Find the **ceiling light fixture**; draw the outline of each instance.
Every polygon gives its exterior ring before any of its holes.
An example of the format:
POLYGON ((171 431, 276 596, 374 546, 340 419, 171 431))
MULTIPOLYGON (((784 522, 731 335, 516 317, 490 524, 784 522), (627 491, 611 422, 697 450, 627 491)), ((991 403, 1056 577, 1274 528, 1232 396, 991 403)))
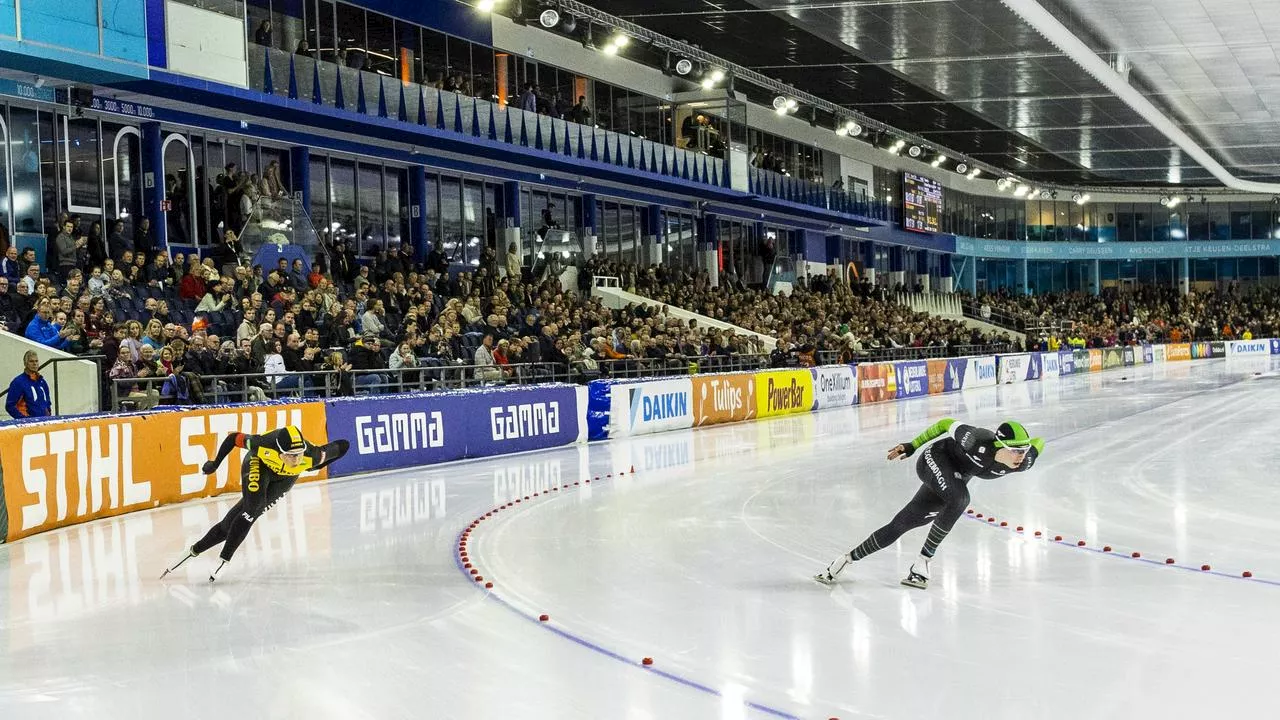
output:
POLYGON ((908 155, 913 158, 917 158, 921 156, 923 152, 923 150, 920 146, 916 145, 912 145, 908 150, 908 155))
POLYGON ((550 29, 556 27, 559 23, 561 18, 559 12, 551 7, 542 11, 539 16, 539 23, 545 28, 550 29))
POLYGON ((966 177, 969 181, 977 178, 981 173, 980 169, 975 168, 970 171, 966 177))
POLYGON ((496 0, 478 0, 476 7, 480 12, 491 13, 495 8, 496 4, 496 0))

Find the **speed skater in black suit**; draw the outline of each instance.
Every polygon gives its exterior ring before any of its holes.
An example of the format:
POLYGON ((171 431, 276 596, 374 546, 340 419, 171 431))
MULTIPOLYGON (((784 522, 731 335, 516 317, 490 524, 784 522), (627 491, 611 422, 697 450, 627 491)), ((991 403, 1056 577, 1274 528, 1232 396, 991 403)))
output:
POLYGON ((889 523, 875 531, 854 549, 838 558, 814 579, 830 586, 847 565, 890 546, 909 530, 933 522, 919 556, 901 584, 922 589, 927 587, 930 562, 938 547, 967 508, 970 498, 967 483, 973 476, 990 479, 1030 469, 1044 450, 1044 440, 1030 437, 1021 423, 1010 421, 1003 423, 994 431, 959 423, 949 417, 932 425, 912 441, 894 446, 888 453, 888 460, 906 459, 928 443, 916 464, 916 473, 922 484, 914 496, 889 523))
POLYGON ((161 578, 178 569, 182 564, 221 543, 220 563, 208 578, 213 582, 247 536, 254 522, 291 489, 301 474, 320 470, 343 456, 349 448, 348 440, 338 440, 322 445, 314 445, 306 441, 298 427, 291 425, 262 435, 232 433, 223 441, 215 458, 205 463, 201 469, 206 475, 214 473, 232 450, 238 448, 246 450, 241 468, 241 498, 218 523, 213 526, 202 538, 189 548, 186 555, 162 574, 161 578))

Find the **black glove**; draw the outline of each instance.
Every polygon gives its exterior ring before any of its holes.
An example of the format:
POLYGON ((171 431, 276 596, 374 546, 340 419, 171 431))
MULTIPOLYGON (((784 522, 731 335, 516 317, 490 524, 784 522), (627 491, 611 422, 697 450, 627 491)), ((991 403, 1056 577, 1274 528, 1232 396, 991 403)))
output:
POLYGON ((348 440, 344 439, 339 439, 318 447, 323 456, 319 463, 313 466, 312 470, 318 470, 331 464, 344 456, 349 449, 350 444, 348 440))
POLYGON ((202 465, 201 469, 203 474, 210 475, 215 473, 218 467, 218 462, 211 460, 202 465))
POLYGON ((899 445, 903 449, 903 453, 905 457, 911 457, 916 450, 916 448, 911 441, 903 443, 899 445))

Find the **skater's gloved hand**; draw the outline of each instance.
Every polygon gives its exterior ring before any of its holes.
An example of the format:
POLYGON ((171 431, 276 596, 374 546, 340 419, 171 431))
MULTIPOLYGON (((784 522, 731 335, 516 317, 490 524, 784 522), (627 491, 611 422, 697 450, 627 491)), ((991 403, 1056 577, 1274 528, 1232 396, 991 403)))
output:
POLYGON ((886 459, 891 460, 905 459, 909 457, 914 453, 916 449, 912 443, 909 442, 897 445, 890 450, 886 459))
POLYGON ((216 472, 218 465, 216 462, 211 460, 207 462, 202 465, 201 470, 203 474, 210 475, 216 472))

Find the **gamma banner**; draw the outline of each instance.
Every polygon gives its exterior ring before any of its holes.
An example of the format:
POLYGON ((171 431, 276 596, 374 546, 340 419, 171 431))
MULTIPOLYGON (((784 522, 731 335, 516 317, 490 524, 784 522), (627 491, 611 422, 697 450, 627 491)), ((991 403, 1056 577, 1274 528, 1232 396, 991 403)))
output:
MULTIPOLYGON (((0 455, 8 526, 6 540, 10 542, 38 532, 161 505, 238 490, 242 450, 234 450, 212 477, 201 473, 200 466, 212 458, 224 438, 232 433, 262 434, 290 424, 299 425, 307 441, 317 444, 328 442, 324 404, 319 402, 302 403, 99 417, 67 422, 32 423, 0 428, 0 455)), ((325 477, 328 470, 302 477, 303 481, 325 477)))

